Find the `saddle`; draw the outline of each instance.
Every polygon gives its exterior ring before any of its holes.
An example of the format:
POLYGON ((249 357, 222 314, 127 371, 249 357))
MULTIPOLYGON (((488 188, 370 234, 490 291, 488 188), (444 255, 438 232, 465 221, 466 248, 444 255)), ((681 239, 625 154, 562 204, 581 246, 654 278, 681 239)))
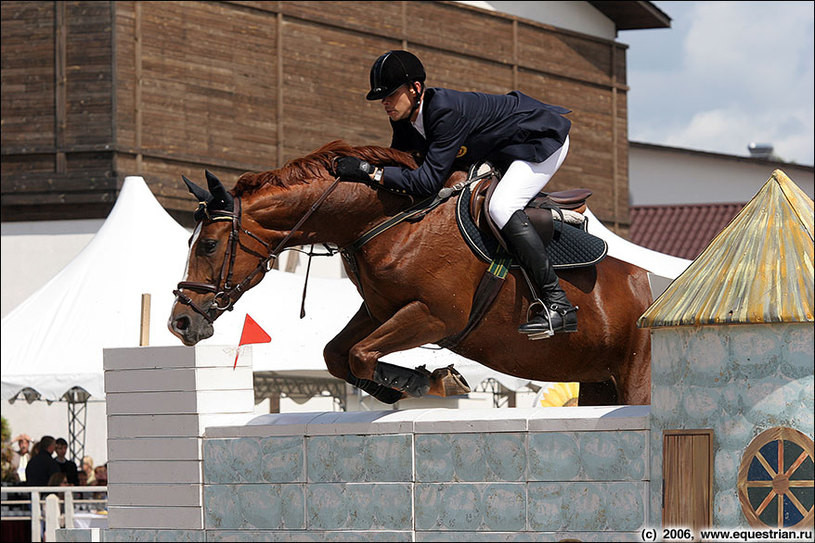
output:
MULTIPOLYGON (((469 168, 468 181, 484 177, 476 181, 463 183, 464 189, 456 203, 456 220, 463 238, 477 257, 490 264, 476 289, 468 322, 463 330, 436 343, 444 348, 454 348, 476 327, 495 299, 510 268, 518 268, 519 264, 513 259, 501 235, 500 230, 492 221, 488 212, 490 199, 499 181, 499 174, 491 165, 484 163, 469 168)), ((525 212, 547 247, 547 252, 555 269, 575 268, 595 265, 607 255, 608 246, 604 240, 587 232, 587 218, 582 214, 586 209, 586 200, 592 193, 587 189, 575 189, 566 191, 549 193, 540 193, 524 208, 525 212)))
MULTIPOLYGON (((587 266, 595 264, 604 258, 607 252, 606 241, 587 233, 587 217, 583 214, 587 208, 586 202, 593 192, 589 189, 580 188, 548 193, 541 192, 527 204, 524 210, 542 240, 552 252, 551 257, 555 268, 565 268, 587 266)), ((501 248, 505 254, 509 252, 499 229, 488 214, 489 203, 500 179, 496 169, 487 163, 472 166, 467 178, 484 177, 468 187, 461 195, 457 207, 457 221, 463 236, 477 256, 486 261, 493 261, 501 248)))
MULTIPOLYGON (((592 194, 592 190, 582 188, 546 193, 540 193, 528 203, 524 210, 544 243, 549 245, 555 234, 554 219, 555 215, 559 215, 560 220, 570 224, 582 227, 585 221, 584 213, 587 208, 586 201, 592 194)), ((498 176, 494 174, 479 181, 472 187, 469 199, 469 213, 474 224, 483 232, 492 234, 505 249, 506 245, 501 235, 500 230, 494 223, 487 210, 492 196, 500 180, 498 176)), ((477 171, 471 171, 469 177, 485 173, 490 166, 486 164, 482 164, 477 171)))

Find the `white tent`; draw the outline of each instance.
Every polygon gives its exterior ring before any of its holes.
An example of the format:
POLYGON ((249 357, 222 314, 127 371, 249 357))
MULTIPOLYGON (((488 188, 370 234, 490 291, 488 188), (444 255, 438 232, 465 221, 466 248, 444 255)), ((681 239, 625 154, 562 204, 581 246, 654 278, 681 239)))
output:
POLYGON ((155 325, 172 302, 173 275, 178 276, 183 272, 188 232, 168 215, 155 199, 142 178, 128 176, 115 206, 95 237, 63 270, 2 319, 2 401, 12 398, 23 388, 35 389, 45 400, 58 400, 73 387, 81 387, 96 398, 104 398, 102 348, 138 346, 140 337, 141 293, 151 293, 151 342, 155 344, 177 344, 177 340, 167 330, 155 325))
MULTIPOLYGON (((181 345, 179 341, 165 327, 173 300, 172 291, 184 273, 189 233, 169 216, 153 196, 142 177, 127 177, 115 206, 103 226, 83 251, 50 281, 2 319, 2 385, 0 399, 8 400, 29 387, 46 400, 57 401, 73 387, 82 387, 95 398, 104 398, 102 348, 139 346, 142 293, 151 293, 150 345, 181 345)), ((272 336, 272 343, 253 347, 254 370, 327 375, 321 349, 357 311, 362 301, 349 279, 310 278, 305 319, 298 319, 304 277, 272 269, 257 287, 245 294, 234 309, 215 322, 215 335, 205 343, 237 346, 247 313, 272 336)), ((491 376, 513 391, 530 382, 501 374, 448 351, 419 348, 385 357, 389 362, 411 367, 426 363, 429 369, 454 364, 472 386, 491 376)))

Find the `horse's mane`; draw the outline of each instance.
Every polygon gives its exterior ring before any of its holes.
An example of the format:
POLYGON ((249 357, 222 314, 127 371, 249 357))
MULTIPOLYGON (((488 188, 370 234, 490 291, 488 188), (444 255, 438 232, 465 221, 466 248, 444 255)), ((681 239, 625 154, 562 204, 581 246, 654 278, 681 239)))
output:
POLYGON ((412 156, 408 153, 391 148, 372 146, 364 146, 354 147, 342 140, 336 140, 324 145, 307 156, 291 160, 279 169, 256 173, 248 172, 241 175, 231 192, 235 197, 254 192, 266 184, 285 188, 302 183, 307 183, 310 178, 323 177, 332 170, 332 165, 334 158, 342 156, 355 156, 377 166, 401 166, 415 169, 416 164, 412 156))

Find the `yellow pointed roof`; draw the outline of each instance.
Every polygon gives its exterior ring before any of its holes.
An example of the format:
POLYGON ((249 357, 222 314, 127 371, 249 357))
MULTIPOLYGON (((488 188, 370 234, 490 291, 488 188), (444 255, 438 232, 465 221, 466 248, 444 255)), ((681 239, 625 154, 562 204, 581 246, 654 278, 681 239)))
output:
POLYGON ((732 221, 710 243, 707 247, 665 291, 638 320, 637 325, 642 328, 689 325, 788 322, 813 322, 813 201, 780 170, 775 170, 768 181, 732 221))

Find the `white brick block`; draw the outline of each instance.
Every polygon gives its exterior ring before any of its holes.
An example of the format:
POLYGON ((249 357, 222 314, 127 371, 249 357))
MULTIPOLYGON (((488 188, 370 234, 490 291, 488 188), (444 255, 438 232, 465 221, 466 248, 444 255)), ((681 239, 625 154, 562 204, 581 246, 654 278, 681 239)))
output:
MULTIPOLYGON (((220 367, 232 369, 235 363, 238 352, 238 346, 236 344, 231 346, 205 345, 199 345, 195 347, 196 353, 196 367, 220 367)), ((252 349, 250 345, 240 347, 240 354, 237 358, 238 367, 252 367, 252 349)))
POLYGON ((254 385, 252 368, 248 366, 239 366, 234 369, 232 367, 224 368, 200 368, 196 369, 196 386, 199 391, 208 390, 228 390, 253 389, 254 385))
POLYGON ((153 369, 174 368, 195 367, 195 349, 191 347, 179 346, 165 346, 161 347, 139 347, 103 349, 104 370, 153 369))
MULTIPOLYGON (((153 369, 218 367, 231 369, 234 365, 238 346, 199 345, 192 347, 180 346, 155 346, 103 349, 104 370, 153 369)), ((252 350, 250 345, 242 346, 238 362, 238 367, 252 367, 252 350)))
POLYGON ((200 417, 195 414, 126 415, 113 415, 108 411, 107 421, 109 439, 119 438, 156 437, 168 436, 173 437, 196 437, 200 435, 199 431, 200 417))
POLYGON ((105 389, 107 393, 148 392, 193 391, 200 390, 232 390, 253 388, 253 377, 251 367, 239 367, 234 370, 230 368, 184 368, 160 369, 115 370, 105 372, 105 389))
POLYGON ((202 471, 201 462, 192 460, 186 461, 135 461, 123 460, 125 461, 108 461, 109 481, 115 481, 115 484, 136 484, 169 483, 192 484, 202 482, 202 471))
POLYGON ((186 391, 184 392, 142 392, 120 393, 108 393, 106 397, 108 416, 126 414, 196 414, 196 391, 186 391))
POLYGON ((197 437, 162 437, 160 438, 126 438, 122 439, 108 438, 108 460, 201 460, 201 439, 197 437))
POLYGON ((105 372, 105 390, 108 394, 112 393, 174 391, 194 391, 196 387, 196 368, 179 368, 177 369, 157 369, 117 370, 105 372))
POLYGON ((181 529, 194 530, 203 529, 203 508, 199 507, 117 507, 111 506, 109 509, 108 524, 110 528, 123 529, 135 529, 139 528, 150 529, 181 529))
POLYGON ((197 412, 202 415, 206 414, 225 413, 244 413, 253 412, 254 408, 254 392, 253 388, 238 390, 199 390, 197 394, 197 412))
POLYGON ((124 506, 176 506, 194 507, 201 506, 203 502, 201 485, 193 484, 110 484, 108 488, 109 503, 124 506))
POLYGON ((254 406, 254 391, 250 389, 236 390, 167 392, 145 392, 107 393, 107 415, 150 414, 181 414, 240 413, 252 411, 254 406))

